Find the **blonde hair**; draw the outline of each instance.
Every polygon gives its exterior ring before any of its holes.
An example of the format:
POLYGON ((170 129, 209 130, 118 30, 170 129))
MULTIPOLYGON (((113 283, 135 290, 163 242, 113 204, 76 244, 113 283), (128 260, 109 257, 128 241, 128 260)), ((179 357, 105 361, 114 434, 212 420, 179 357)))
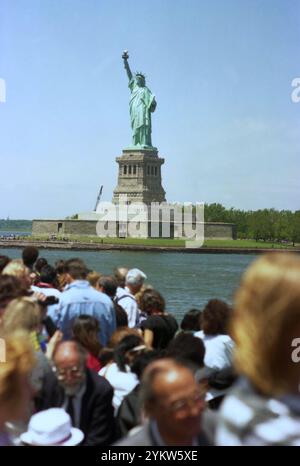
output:
POLYGON ((28 275, 29 274, 29 270, 24 264, 22 260, 16 259, 10 261, 3 270, 1 274, 6 275, 14 276, 19 278, 23 278, 23 277, 28 275))
POLYGON ((9 333, 15 330, 24 330, 30 332, 37 330, 41 320, 41 314, 39 305, 30 298, 27 297, 23 297, 12 300, 8 305, 4 313, 1 324, 2 328, 5 333, 9 333))
POLYGON ((288 253, 269 253, 259 258, 248 268, 243 277, 235 298, 235 307, 231 324, 232 336, 236 343, 235 364, 238 371, 247 376, 254 385, 262 392, 269 395, 276 395, 297 390, 300 378, 299 367, 291 360, 293 335, 297 336, 296 331, 300 332, 300 259, 296 254, 288 253))
POLYGON ((101 277, 103 275, 95 271, 91 271, 93 272, 89 272, 87 276, 87 279, 92 287, 97 288, 100 279, 101 277))
POLYGON ((14 416, 14 413, 18 412, 22 398, 22 392, 23 388, 21 376, 29 376, 35 362, 34 354, 31 342, 29 336, 26 332, 17 331, 8 335, 1 335, 5 344, 5 362, 0 362, 0 411, 2 406, 14 416))

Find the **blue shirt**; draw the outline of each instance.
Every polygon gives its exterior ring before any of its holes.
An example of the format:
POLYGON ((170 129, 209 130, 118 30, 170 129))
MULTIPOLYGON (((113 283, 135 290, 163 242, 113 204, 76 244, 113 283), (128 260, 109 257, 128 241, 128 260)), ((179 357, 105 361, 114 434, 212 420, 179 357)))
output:
POLYGON ((61 295, 58 311, 59 318, 58 323, 65 339, 72 339, 72 328, 74 320, 79 316, 83 314, 89 315, 94 317, 99 321, 100 329, 99 336, 101 344, 106 346, 112 334, 116 328, 116 320, 114 306, 112 300, 106 295, 96 290, 85 280, 76 280, 67 286, 61 295))

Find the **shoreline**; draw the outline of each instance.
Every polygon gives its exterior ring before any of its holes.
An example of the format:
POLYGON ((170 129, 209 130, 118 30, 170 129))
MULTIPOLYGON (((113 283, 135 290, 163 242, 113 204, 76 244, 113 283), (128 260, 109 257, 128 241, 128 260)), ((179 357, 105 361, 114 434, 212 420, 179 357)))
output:
POLYGON ((0 240, 0 252, 2 248, 23 248, 27 246, 34 246, 39 249, 81 251, 108 251, 112 250, 121 251, 146 252, 144 251, 155 252, 173 252, 201 254, 261 254, 269 252, 289 252, 300 253, 300 248, 262 248, 222 247, 212 247, 190 248, 174 246, 132 245, 124 244, 92 243, 87 243, 56 241, 42 241, 10 240, 0 240))

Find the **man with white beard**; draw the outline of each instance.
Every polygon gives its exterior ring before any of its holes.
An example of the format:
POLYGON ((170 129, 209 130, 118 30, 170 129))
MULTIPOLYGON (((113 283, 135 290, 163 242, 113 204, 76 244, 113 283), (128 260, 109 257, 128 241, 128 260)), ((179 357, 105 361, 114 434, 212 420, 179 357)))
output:
POLYGON ((86 352, 76 341, 68 341, 59 344, 56 348, 53 355, 53 372, 45 376, 40 396, 36 403, 37 408, 39 411, 55 407, 61 407, 70 415, 73 427, 77 427, 85 433, 84 445, 97 446, 108 445, 114 438, 114 417, 112 404, 113 390, 110 384, 105 378, 100 376, 95 372, 86 368, 86 352))

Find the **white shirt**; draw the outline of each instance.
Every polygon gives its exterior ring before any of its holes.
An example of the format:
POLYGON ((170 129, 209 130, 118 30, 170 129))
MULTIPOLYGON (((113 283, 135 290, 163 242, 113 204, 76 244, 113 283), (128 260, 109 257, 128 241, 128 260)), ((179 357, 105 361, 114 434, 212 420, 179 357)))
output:
POLYGON ((117 414, 118 409, 122 402, 124 397, 135 388, 139 381, 137 377, 134 373, 129 372, 129 367, 126 368, 128 372, 121 372, 116 363, 112 363, 102 368, 99 372, 99 375, 105 377, 112 386, 114 390, 114 393, 112 403, 115 409, 115 414, 117 414))
POLYGON ((234 346, 234 343, 230 336, 226 335, 205 335, 202 330, 193 335, 202 339, 205 346, 205 351, 204 364, 208 367, 218 371, 222 370, 231 366, 232 364, 232 358, 234 346))
MULTIPOLYGON (((193 335, 202 339, 205 347, 205 353, 204 362, 205 366, 216 371, 220 371, 229 367, 232 366, 232 360, 234 345, 234 343, 230 336, 226 335, 205 335, 203 331, 198 331, 193 335)), ((213 388, 209 388, 206 397, 206 401, 209 401, 216 397, 221 396, 227 393, 228 389, 223 389, 221 390, 213 388)))
POLYGON ((129 289, 126 286, 124 290, 124 288, 119 287, 117 288, 116 297, 116 302, 126 311, 128 318, 128 327, 130 328, 134 328, 138 322, 139 318, 139 312, 137 303, 135 297, 131 294, 129 289))

